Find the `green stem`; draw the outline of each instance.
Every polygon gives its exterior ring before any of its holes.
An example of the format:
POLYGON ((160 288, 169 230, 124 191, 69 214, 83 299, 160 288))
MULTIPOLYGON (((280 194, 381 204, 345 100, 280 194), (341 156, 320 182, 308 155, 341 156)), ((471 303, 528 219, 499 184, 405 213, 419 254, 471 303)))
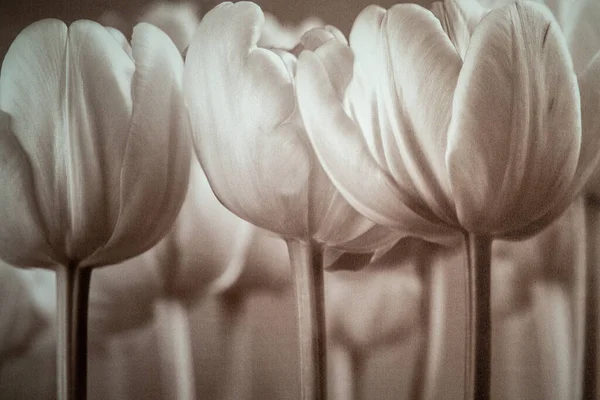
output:
POLYGON ((92 268, 78 268, 74 262, 67 265, 59 265, 56 269, 57 293, 57 322, 58 326, 57 347, 57 397, 61 400, 85 400, 87 396, 87 319, 90 283, 92 268))
POLYGON ((465 400, 486 400, 490 399, 491 363, 491 313, 490 308, 491 280, 491 249, 492 241, 490 237, 469 233, 466 236, 468 256, 468 264, 466 280, 466 310, 467 317, 465 359, 465 400))
POLYGON ((300 348, 300 368, 301 400, 325 400, 327 387, 326 374, 326 344, 323 271, 323 256, 322 249, 315 244, 294 240, 288 240, 288 249, 294 277, 294 283, 296 295, 298 332, 298 336, 300 348))

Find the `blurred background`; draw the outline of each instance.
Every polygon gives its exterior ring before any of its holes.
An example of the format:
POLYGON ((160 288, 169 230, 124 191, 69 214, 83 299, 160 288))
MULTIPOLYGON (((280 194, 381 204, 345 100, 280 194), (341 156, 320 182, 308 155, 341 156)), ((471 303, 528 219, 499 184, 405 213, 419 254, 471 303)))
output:
MULTIPOLYGON (((288 279, 277 291, 264 290, 247 297, 241 322, 247 327, 248 364, 245 368, 250 382, 244 397, 248 399, 297 399, 299 392, 295 305, 291 284, 288 279)), ((147 321, 134 329, 110 331, 99 340, 89 339, 89 400, 165 399, 161 382, 155 327, 147 321)), ((505 399, 530 400, 546 398, 552 389, 542 388, 542 381, 548 382, 552 366, 541 364, 537 339, 545 334, 535 327, 531 305, 529 282, 510 270, 505 274, 507 286, 521 288, 525 298, 514 300, 519 305, 495 320, 494 329, 492 392, 494 400, 505 399)), ((205 293, 186 304, 189 315, 197 398, 214 399, 237 399, 226 386, 231 367, 222 355, 222 301, 205 293)), ((92 0, 18 1, 0 0, 0 61, 18 33, 30 23, 43 18, 58 18, 68 22, 80 19, 96 20, 107 11, 116 12, 130 22, 134 21, 150 2, 146 0, 92 0)), ((51 319, 39 316, 30 331, 45 332, 39 335, 8 362, 0 356, 0 399, 55 399, 54 327, 51 319)), ((411 386, 423 334, 416 328, 415 333, 402 340, 373 348, 366 357, 362 387, 362 399, 411 399, 411 386)), ((433 398, 443 400, 461 399, 463 395, 464 315, 464 259, 462 254, 447 262, 444 273, 448 290, 445 297, 448 310, 439 382, 433 398)), ((331 1, 309 0, 305 1, 263 0, 256 3, 285 23, 296 23, 308 17, 318 17, 328 24, 337 26, 347 35, 355 18, 361 10, 372 2, 335 0, 331 1)), ((123 311, 150 300, 130 290, 124 285, 116 293, 117 299, 105 308, 121 319, 140 317, 123 311)), ((125 282, 128 278, 117 270, 122 266, 113 266, 94 272, 93 276, 113 273, 125 282)), ((582 260, 569 260, 557 262, 575 270, 582 260)), ((0 306, 14 297, 2 291, 0 286, 0 306)), ((566 281, 569 290, 576 278, 559 279, 552 275, 550 281, 566 281)), ((389 8, 397 0, 373 2, 389 8)), ((538 265, 526 256, 522 256, 523 265, 538 265)), ((432 1, 416 0, 418 4, 429 7, 432 1)), ((362 303, 360 297, 348 302, 349 306, 362 303)), ((399 309, 385 309, 382 313, 395 314, 399 309)), ((0 308, 0 321, 7 317, 0 308)), ((525 246, 525 255, 535 254, 525 246)), ((502 291, 497 298, 508 298, 502 291)), ((90 330, 94 333, 94 325, 91 321, 90 330)))
MULTIPOLYGON (((97 20, 106 10, 111 10, 121 13, 124 17, 133 18, 151 1, 145 0, 29 0, 16 1, 8 0, 0 0, 0 57, 3 58, 11 42, 24 27, 37 20, 44 18, 57 18, 67 21, 73 21, 79 19, 88 19, 97 20)), ((292 22, 297 22, 309 16, 317 16, 329 24, 335 25, 347 34, 356 15, 366 6, 370 4, 379 4, 386 7, 399 2, 394 0, 378 1, 352 1, 334 0, 330 1, 310 0, 301 1, 269 0, 256 1, 264 10, 272 13, 283 21, 292 22)), ((412 2, 429 7, 431 0, 417 0, 412 2)), ((209 0, 203 4, 214 4, 215 0, 209 0)), ((203 2, 196 1, 200 6, 203 2)))

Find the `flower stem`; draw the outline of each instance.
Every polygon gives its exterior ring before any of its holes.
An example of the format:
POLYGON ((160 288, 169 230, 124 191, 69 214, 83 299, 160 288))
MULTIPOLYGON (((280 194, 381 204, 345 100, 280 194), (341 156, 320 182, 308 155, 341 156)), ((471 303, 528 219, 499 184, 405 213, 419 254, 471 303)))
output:
POLYGON ((465 400, 488 400, 490 396, 491 366, 491 316, 490 305, 491 283, 491 251, 492 239, 486 236, 468 233, 466 237, 468 256, 468 264, 466 280, 466 317, 465 378, 465 400))
POLYGON ((158 350, 160 354, 162 379, 163 397, 176 400, 195 400, 195 379, 193 370, 192 351, 188 315, 181 302, 177 299, 170 297, 157 300, 155 307, 155 319, 158 342, 158 350))
POLYGON ((572 398, 573 391, 571 371, 572 353, 572 318, 568 295, 561 283, 549 281, 534 282, 530 290, 533 301, 533 312, 537 338, 542 361, 542 381, 545 391, 544 398, 548 400, 566 400, 572 398))
POLYGON ((251 326, 247 317, 246 294, 236 294, 229 293, 216 298, 219 305, 221 321, 220 333, 221 339, 221 354, 225 357, 227 371, 223 387, 224 394, 220 398, 242 400, 252 398, 252 381, 251 326))
POLYGON ((360 400, 363 398, 362 393, 363 385, 365 357, 363 353, 348 346, 340 343, 335 343, 330 348, 332 380, 332 390, 333 398, 337 400, 360 400))
POLYGON ((598 298, 599 294, 598 279, 598 270, 600 263, 597 247, 599 242, 600 228, 600 201, 595 198, 589 197, 586 202, 586 232, 587 236, 586 241, 586 277, 587 285, 585 295, 585 317, 583 375, 583 400, 593 399, 597 399, 597 388, 598 370, 597 366, 598 346, 598 298))
POLYGON ((85 400, 87 396, 87 319, 90 283, 92 268, 78 268, 74 262, 67 265, 59 265, 56 269, 57 293, 57 322, 58 326, 57 347, 57 398, 63 400, 85 400))
POLYGON ((415 369, 411 398, 415 400, 427 400, 435 398, 435 389, 440 367, 444 334, 445 304, 445 294, 444 265, 438 263, 432 264, 420 265, 421 274, 425 288, 421 302, 421 313, 423 320, 422 328, 423 338, 415 369))
POLYGON ((325 400, 327 387, 326 374, 326 344, 325 321, 323 267, 323 256, 322 249, 317 245, 292 239, 287 242, 294 279, 297 309, 297 325, 300 350, 300 366, 301 400, 325 400))

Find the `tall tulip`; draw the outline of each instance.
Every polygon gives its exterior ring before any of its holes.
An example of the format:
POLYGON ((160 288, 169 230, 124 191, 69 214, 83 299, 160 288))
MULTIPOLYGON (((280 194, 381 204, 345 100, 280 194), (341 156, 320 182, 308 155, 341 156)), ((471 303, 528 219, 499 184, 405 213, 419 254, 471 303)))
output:
POLYGON ((356 20, 350 36, 350 47, 332 40, 313 52, 306 51, 300 55, 297 68, 298 103, 311 142, 327 174, 346 199, 359 211, 377 223, 425 236, 447 229, 466 234, 469 252, 469 275, 467 397, 487 398, 489 394, 490 327, 489 286, 491 242, 493 238, 523 238, 538 232, 563 212, 585 185, 598 160, 599 143, 581 128, 580 96, 571 59, 559 26, 546 8, 527 2, 519 2, 484 14, 474 2, 462 1, 456 19, 443 10, 442 23, 429 10, 413 5, 396 5, 387 11, 377 6, 367 7, 356 20))
POLYGON ((240 2, 235 4, 222 3, 206 14, 197 29, 187 54, 184 79, 195 147, 203 168, 218 199, 235 214, 253 224, 279 234, 287 241, 295 279, 298 307, 301 354, 302 398, 322 398, 325 394, 325 366, 322 252, 323 246, 362 248, 364 252, 398 240, 398 236, 391 230, 378 226, 360 215, 345 201, 326 176, 309 146, 303 124, 297 109, 294 90, 296 56, 284 50, 257 47, 264 19, 263 11, 254 3, 240 2))
MULTIPOLYGON (((582 123, 582 131, 589 131, 588 136, 600 138, 600 120, 598 116, 598 106, 600 102, 600 29, 597 22, 600 17, 600 3, 593 0, 572 1, 564 0, 535 0, 547 6, 553 13, 564 32, 578 77, 579 88, 581 93, 582 123)), ((598 199, 600 191, 600 168, 596 168, 587 188, 587 226, 586 231, 588 235, 586 283, 584 288, 586 301, 580 313, 585 316, 585 328, 579 351, 581 362, 574 369, 574 376, 583 378, 580 383, 573 388, 574 397, 578 398, 583 389, 583 398, 596 398, 598 379, 597 356, 599 347, 597 338, 599 313, 598 300, 598 256, 595 245, 598 241, 596 237, 600 231, 600 224, 598 220, 598 199)), ((482 5, 488 8, 500 7, 509 3, 509 0, 478 0, 482 5)))
POLYGON ((5 189, 0 196, 2 224, 0 231, 0 257, 17 266, 35 266, 55 269, 57 277, 58 321, 58 397, 62 399, 85 398, 87 311, 89 282, 92 268, 117 263, 146 251, 157 243, 169 230, 178 213, 187 189, 190 157, 189 133, 181 91, 182 58, 176 48, 164 33, 149 25, 141 24, 135 30, 131 46, 121 37, 115 36, 98 24, 90 21, 78 21, 69 26, 58 20, 43 20, 28 27, 15 39, 5 58, 0 76, 0 106, 2 121, 0 131, 0 181, 5 189))

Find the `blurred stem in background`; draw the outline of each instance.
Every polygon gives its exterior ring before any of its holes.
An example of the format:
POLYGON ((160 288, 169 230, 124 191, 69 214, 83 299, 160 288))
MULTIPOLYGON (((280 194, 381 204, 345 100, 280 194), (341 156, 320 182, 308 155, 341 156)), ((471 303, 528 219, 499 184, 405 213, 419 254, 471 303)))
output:
POLYGON ((600 199, 591 195, 586 198, 586 231, 587 235, 586 246, 586 264, 587 268, 585 276, 585 280, 587 283, 585 290, 585 329, 583 371, 583 400, 592 400, 597 399, 598 393, 597 388, 598 370, 597 366, 598 338, 598 272, 600 260, 598 254, 598 246, 600 242, 600 199))
POLYGON ((423 339, 417 359, 413 382, 411 400, 431 400, 435 398, 437 384, 441 362, 444 332, 445 310, 445 298, 446 288, 443 269, 445 266, 438 262, 432 263, 422 263, 416 267, 420 272, 424 289, 421 302, 421 310, 423 325, 421 329, 423 339))

